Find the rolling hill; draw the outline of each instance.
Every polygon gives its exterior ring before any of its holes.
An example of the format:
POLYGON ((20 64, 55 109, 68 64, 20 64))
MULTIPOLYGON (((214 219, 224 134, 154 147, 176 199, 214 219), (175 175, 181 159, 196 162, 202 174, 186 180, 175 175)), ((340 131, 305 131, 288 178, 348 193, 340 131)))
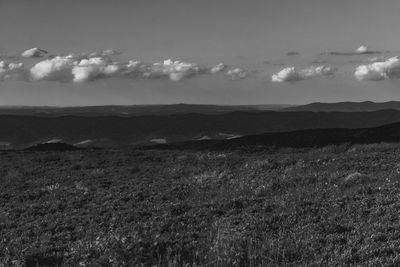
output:
POLYGON ((299 106, 295 106, 284 108, 280 111, 303 111, 324 112, 366 112, 382 110, 391 109, 396 110, 400 110, 400 101, 392 101, 379 103, 377 102, 366 101, 364 102, 347 102, 327 103, 323 103, 317 102, 299 106))
POLYGON ((268 148, 266 147, 283 148, 294 148, 321 147, 330 145, 349 144, 366 144, 388 142, 400 142, 400 123, 385 125, 380 127, 355 129, 342 128, 324 129, 312 129, 278 133, 268 133, 257 135, 251 135, 229 140, 214 140, 194 141, 165 145, 160 145, 153 147, 157 149, 177 149, 200 150, 222 150, 251 149, 249 150, 268 148))
POLYGON ((277 112, 273 111, 255 112, 235 112, 223 114, 194 114, 152 115, 127 117, 111 116, 98 116, 94 117, 76 116, 48 117, 0 115, 0 143, 7 144, 13 148, 21 148, 35 144, 57 140, 72 144, 84 144, 88 146, 111 146, 144 145, 154 143, 167 143, 193 140, 216 139, 225 139, 236 138, 240 136, 267 133, 284 132, 308 129, 325 128, 370 128, 392 123, 400 122, 400 111, 392 110, 384 110, 373 112, 277 112))

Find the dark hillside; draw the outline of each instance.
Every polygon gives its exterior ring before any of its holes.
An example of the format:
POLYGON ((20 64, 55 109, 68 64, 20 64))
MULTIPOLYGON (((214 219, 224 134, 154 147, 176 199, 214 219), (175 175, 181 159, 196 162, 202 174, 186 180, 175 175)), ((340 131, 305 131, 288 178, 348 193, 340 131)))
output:
POLYGON ((366 101, 364 102, 348 102, 326 103, 320 103, 318 102, 305 105, 290 107, 282 109, 282 111, 302 111, 325 112, 367 112, 387 109, 400 110, 400 101, 392 101, 379 103, 377 102, 366 101))
POLYGON ((270 133, 246 136, 229 140, 214 140, 194 141, 165 145, 156 146, 156 148, 172 149, 219 150, 225 150, 249 148, 276 147, 276 148, 285 147, 299 148, 310 147, 319 147, 342 144, 346 143, 351 144, 366 144, 386 142, 400 142, 400 123, 396 123, 374 128, 348 129, 341 128, 325 129, 314 129, 277 133, 270 133))
POLYGON ((391 123, 400 122, 400 111, 389 110, 372 112, 354 112, 350 113, 342 112, 276 112, 272 111, 258 112, 236 112, 216 115, 194 114, 187 114, 156 116, 119 117, 115 116, 88 117, 74 116, 52 117, 18 116, 4 115, 0 117, 0 142, 9 142, 16 148, 27 146, 38 143, 42 143, 54 138, 61 139, 67 143, 74 144, 85 140, 98 141, 102 146, 137 145, 149 144, 150 140, 156 138, 167 138, 167 143, 192 140, 205 135, 215 139, 223 139, 222 134, 241 135, 250 135, 277 132, 283 132, 307 129, 326 128, 367 128, 380 126, 391 123))

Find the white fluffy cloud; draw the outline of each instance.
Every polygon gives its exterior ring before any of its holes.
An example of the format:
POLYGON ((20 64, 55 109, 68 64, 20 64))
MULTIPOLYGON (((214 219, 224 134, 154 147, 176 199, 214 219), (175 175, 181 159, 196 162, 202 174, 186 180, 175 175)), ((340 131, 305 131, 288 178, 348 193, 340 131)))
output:
POLYGON ((358 54, 364 54, 368 52, 368 47, 363 45, 361 46, 354 51, 358 54))
POLYGON ((377 62, 367 65, 362 65, 357 67, 355 73, 354 72, 355 77, 359 80, 366 80, 377 81, 386 79, 391 78, 400 78, 400 58, 396 56, 388 59, 382 62, 377 62))
POLYGON ((109 58, 97 57, 80 59, 73 55, 69 55, 67 56, 57 56, 53 58, 44 60, 39 62, 30 69, 31 76, 32 80, 44 80, 66 82, 72 81, 75 82, 84 82, 106 77, 110 77, 119 74, 123 68, 118 63, 112 62, 109 58))
POLYGON ((149 67, 147 72, 144 73, 144 76, 148 78, 168 77, 173 81, 177 81, 181 80, 185 78, 191 77, 204 72, 204 69, 197 64, 178 61, 174 61, 169 59, 162 62, 158 62, 153 64, 149 67))
POLYGON ((149 66, 139 61, 135 61, 131 60, 122 68, 121 72, 124 77, 135 78, 140 78, 144 76, 144 72, 145 73, 149 71, 149 66))
MULTIPOLYGON (((358 54, 380 54, 383 52, 379 51, 376 51, 370 50, 367 46, 363 45, 361 46, 355 50, 355 53, 358 54)), ((388 52, 387 50, 386 52, 388 52)))
POLYGON ((208 68, 203 68, 196 64, 178 61, 174 61, 170 59, 152 64, 148 65, 138 61, 130 61, 127 63, 119 63, 112 60, 107 56, 98 57, 82 56, 78 56, 72 54, 65 56, 58 56, 41 61, 32 67, 30 71, 32 80, 45 80, 66 82, 70 81, 77 82, 85 82, 103 78, 120 76, 130 78, 146 78, 150 79, 157 78, 165 78, 176 81, 202 74, 208 73, 208 68))
POLYGON ((0 61, 0 81, 11 79, 21 80, 26 78, 26 70, 24 67, 23 63, 8 63, 4 61, 0 61))
POLYGON ((37 48, 32 48, 27 50, 22 53, 21 54, 22 57, 29 58, 41 57, 45 56, 48 52, 45 50, 37 48))
POLYGON ((321 76, 333 76, 336 71, 336 69, 329 66, 323 65, 319 66, 311 66, 307 68, 303 69, 299 71, 294 67, 289 67, 284 69, 277 73, 272 75, 272 81, 275 82, 290 82, 308 79, 321 76))
POLYGON ((226 74, 233 80, 245 79, 249 74, 248 72, 240 68, 236 68, 234 69, 228 70, 226 74))
POLYGON ((57 56, 53 58, 41 61, 36 64, 30 69, 31 77, 34 80, 40 80, 59 81, 66 82, 73 79, 72 72, 74 58, 69 56, 64 57, 62 56, 57 56))
MULTIPOLYGON (((139 61, 117 62, 115 56, 122 53, 110 49, 97 52, 76 54, 60 55, 53 55, 42 59, 25 72, 25 77, 32 81, 37 81, 42 80, 64 82, 74 82, 78 83, 91 81, 104 78, 117 77, 121 77, 133 79, 168 79, 174 81, 180 81, 187 78, 197 77, 199 75, 207 75, 219 73, 228 68, 223 62, 212 67, 204 67, 197 64, 187 62, 168 59, 160 62, 147 64, 139 61)), ((235 68, 227 71, 227 76, 234 80, 243 79, 247 77, 249 73, 239 68, 235 68)), ((21 54, 25 58, 42 57, 47 54, 47 51, 37 48, 31 48, 21 54)), ((2 73, 6 72, 4 67, 2 73)), ((6 74, 1 74, 3 78, 6 74)))
POLYGON ((289 68, 285 68, 276 74, 273 74, 272 76, 272 80, 273 82, 277 82, 294 81, 301 80, 301 78, 298 72, 295 68, 296 67, 287 67, 289 68))
POLYGON ((115 63, 110 60, 106 58, 98 57, 94 57, 87 59, 83 59, 79 61, 75 61, 73 65, 72 72, 74 82, 84 82, 100 78, 110 77, 119 74, 121 70, 120 64, 115 63))
POLYGON ((221 63, 219 64, 218 64, 210 69, 210 73, 213 74, 218 73, 226 69, 228 67, 225 64, 221 63))
MULTIPOLYGON (((139 61, 130 61, 125 67, 123 71, 125 76, 134 77, 143 77, 148 79, 167 78, 173 81, 179 81, 186 78, 196 77, 196 76, 204 74, 215 74, 221 72, 227 68, 226 64, 220 63, 213 67, 203 67, 197 64, 168 59, 163 61, 148 65, 143 63, 139 61)), ((243 75, 244 73, 242 70, 242 73, 231 73, 227 75, 243 75)))
POLYGON ((333 76, 336 71, 336 69, 326 65, 323 65, 319 66, 312 66, 304 69, 300 71, 300 76, 304 79, 312 78, 320 76, 333 76))
POLYGON ((361 45, 361 46, 352 52, 324 52, 320 54, 323 55, 343 55, 341 56, 352 55, 369 54, 381 54, 381 52, 379 51, 375 51, 369 50, 367 46, 363 45, 361 45))

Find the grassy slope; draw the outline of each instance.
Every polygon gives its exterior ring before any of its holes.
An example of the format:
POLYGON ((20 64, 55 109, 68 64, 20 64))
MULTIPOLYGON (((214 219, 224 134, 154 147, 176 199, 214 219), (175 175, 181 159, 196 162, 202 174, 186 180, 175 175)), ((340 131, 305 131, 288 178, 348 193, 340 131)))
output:
POLYGON ((0 266, 60 265, 67 266, 165 266, 203 265, 212 266, 259 266, 282 265, 297 266, 316 265, 373 265, 398 266, 400 262, 400 194, 398 169, 400 145, 374 145, 354 146, 347 150, 338 145, 319 149, 285 150, 247 154, 236 152, 206 152, 111 150, 60 152, 0 152, 0 266), (346 176, 357 171, 365 175, 345 182, 346 176))

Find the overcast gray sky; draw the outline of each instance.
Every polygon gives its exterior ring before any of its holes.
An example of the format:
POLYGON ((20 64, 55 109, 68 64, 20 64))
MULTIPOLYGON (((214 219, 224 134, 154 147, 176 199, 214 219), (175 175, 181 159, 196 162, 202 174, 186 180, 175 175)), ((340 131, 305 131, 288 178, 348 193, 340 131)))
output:
POLYGON ((379 81, 358 80, 353 76, 357 66, 367 63, 373 55, 318 55, 325 51, 350 52, 365 44, 372 50, 392 52, 379 55, 387 58, 395 56, 400 49, 400 1, 392 0, 227 0, 112 0, 0 0, 0 52, 5 62, 23 62, 28 70, 45 58, 25 59, 17 56, 28 48, 37 47, 47 50, 51 55, 63 55, 114 49, 124 53, 113 59, 122 62, 137 60, 150 64, 171 58, 210 67, 222 62, 228 65, 228 69, 215 75, 196 75, 177 81, 166 79, 144 79, 120 77, 93 80, 80 83, 41 80, 37 81, 9 79, 0 80, 0 105, 72 105, 188 103, 241 104, 268 104, 277 103, 300 104, 317 101, 383 101, 400 99, 400 80, 396 78, 385 78, 379 81), (298 70, 323 63, 337 69, 336 74, 291 82, 272 82, 270 77, 286 67, 295 66, 298 70), (231 80, 225 72, 235 68, 240 68, 250 73, 245 79, 231 80), (298 56, 286 56, 289 51, 299 52, 298 56))

